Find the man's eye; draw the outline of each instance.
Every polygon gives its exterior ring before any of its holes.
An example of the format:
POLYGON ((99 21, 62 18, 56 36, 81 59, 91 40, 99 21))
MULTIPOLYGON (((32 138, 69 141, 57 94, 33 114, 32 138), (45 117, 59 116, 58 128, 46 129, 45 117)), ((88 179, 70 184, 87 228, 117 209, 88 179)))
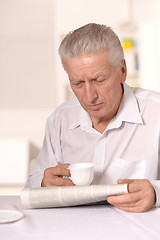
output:
POLYGON ((101 83, 105 82, 106 79, 104 78, 100 78, 102 79, 97 79, 96 81, 97 83, 101 83))
POLYGON ((105 81, 105 79, 98 79, 97 82, 101 82, 105 81))
POLYGON ((72 86, 78 87, 82 86, 83 82, 72 82, 72 84, 71 82, 72 86))

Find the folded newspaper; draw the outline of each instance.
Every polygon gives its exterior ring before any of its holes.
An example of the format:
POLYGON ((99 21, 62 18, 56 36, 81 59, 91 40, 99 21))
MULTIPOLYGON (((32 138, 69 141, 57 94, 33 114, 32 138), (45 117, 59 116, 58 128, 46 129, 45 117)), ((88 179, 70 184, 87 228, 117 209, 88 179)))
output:
POLYGON ((23 207, 28 209, 33 208, 45 208, 58 207, 75 206, 89 204, 98 202, 105 201, 107 200, 107 196, 111 195, 115 195, 128 193, 127 186, 127 184, 114 184, 110 185, 100 185, 78 186, 69 186, 53 187, 31 188, 26 188, 22 190, 21 196, 21 200, 23 207))

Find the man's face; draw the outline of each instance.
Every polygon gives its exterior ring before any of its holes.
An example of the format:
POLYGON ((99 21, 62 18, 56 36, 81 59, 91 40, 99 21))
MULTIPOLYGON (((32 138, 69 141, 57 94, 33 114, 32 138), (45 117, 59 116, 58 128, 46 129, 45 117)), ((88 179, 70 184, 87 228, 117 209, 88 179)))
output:
POLYGON ((123 93, 121 83, 125 82, 126 76, 126 68, 125 61, 122 62, 121 70, 119 72, 116 67, 110 64, 108 57, 106 52, 101 52, 97 54, 88 55, 90 56, 83 55, 79 57, 71 57, 65 60, 65 68, 68 74, 72 90, 78 99, 81 105, 89 114, 93 123, 95 121, 97 122, 104 121, 109 122, 116 115, 123 93))

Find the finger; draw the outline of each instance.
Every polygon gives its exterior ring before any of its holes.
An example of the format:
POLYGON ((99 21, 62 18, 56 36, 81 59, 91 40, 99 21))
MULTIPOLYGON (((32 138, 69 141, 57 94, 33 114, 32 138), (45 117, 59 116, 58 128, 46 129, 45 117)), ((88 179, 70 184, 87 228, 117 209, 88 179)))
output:
POLYGON ((65 167, 63 168, 68 168, 70 164, 68 163, 64 163, 66 164, 58 164, 57 167, 63 167, 61 168, 65 167))
POLYGON ((144 207, 138 206, 134 207, 136 206, 132 206, 122 207, 117 206, 115 207, 121 210, 129 212, 133 212, 138 213, 147 211, 143 208, 144 207))
POLYGON ((151 208, 147 208, 147 206, 143 200, 141 199, 140 199, 134 202, 124 202, 120 203, 122 202, 118 203, 110 203, 113 205, 117 208, 125 211, 134 212, 143 212, 148 210, 149 209, 151 208))
POLYGON ((131 194, 133 192, 142 191, 144 193, 148 191, 146 190, 153 188, 151 185, 150 181, 146 179, 138 179, 134 180, 131 180, 133 181, 129 183, 128 186, 128 190, 131 194))
POLYGON ((49 185, 52 186, 74 186, 73 182, 71 181, 73 180, 67 179, 66 179, 58 177, 55 177, 51 180, 50 181, 49 185))
POLYGON ((74 186, 75 184, 71 181, 73 180, 67 179, 63 179, 63 185, 61 186, 74 186))
POLYGON ((63 165, 59 165, 53 168, 52 169, 52 173, 51 171, 52 176, 68 176, 69 177, 70 176, 70 172, 68 168, 67 170, 67 167, 63 165))
POLYGON ((120 184, 128 184, 134 181, 132 180, 134 179, 118 179, 117 183, 120 184))
POLYGON ((131 193, 139 191, 142 189, 142 181, 141 180, 137 180, 136 178, 136 180, 130 179, 120 179, 116 182, 118 182, 118 184, 128 184, 128 192, 131 193))
POLYGON ((109 196, 107 199, 107 200, 110 204, 117 205, 125 204, 134 203, 140 200, 140 192, 135 192, 137 193, 131 193, 127 194, 117 195, 109 196))
POLYGON ((68 163, 64 164, 61 164, 56 166, 58 169, 58 167, 63 169, 63 168, 67 170, 66 172, 65 170, 66 175, 58 175, 60 176, 64 177, 62 176, 69 176, 67 177, 72 176, 70 174, 70 170, 67 168, 71 165, 68 163))
POLYGON ((139 201, 135 203, 123 204, 119 204, 113 205, 117 208, 122 208, 120 209, 125 208, 136 208, 142 206, 141 202, 140 204, 139 201))

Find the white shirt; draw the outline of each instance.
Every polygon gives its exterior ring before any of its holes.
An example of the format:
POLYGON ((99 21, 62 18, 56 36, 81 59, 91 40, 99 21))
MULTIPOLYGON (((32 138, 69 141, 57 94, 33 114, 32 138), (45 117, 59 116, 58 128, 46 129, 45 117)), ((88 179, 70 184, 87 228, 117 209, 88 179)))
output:
POLYGON ((124 84, 124 92, 117 115, 111 121, 104 132, 102 134, 92 128, 92 123, 88 114, 81 106, 77 99, 75 98, 63 104, 56 109, 48 119, 46 127, 45 137, 42 149, 30 174, 26 187, 40 187, 43 176, 44 169, 55 166, 60 163, 93 162, 94 166, 94 177, 93 184, 116 184, 119 178, 145 179, 149 179, 155 189, 157 196, 157 201, 156 205, 160 207, 160 178, 160 94, 155 92, 136 88, 131 88, 124 84))

